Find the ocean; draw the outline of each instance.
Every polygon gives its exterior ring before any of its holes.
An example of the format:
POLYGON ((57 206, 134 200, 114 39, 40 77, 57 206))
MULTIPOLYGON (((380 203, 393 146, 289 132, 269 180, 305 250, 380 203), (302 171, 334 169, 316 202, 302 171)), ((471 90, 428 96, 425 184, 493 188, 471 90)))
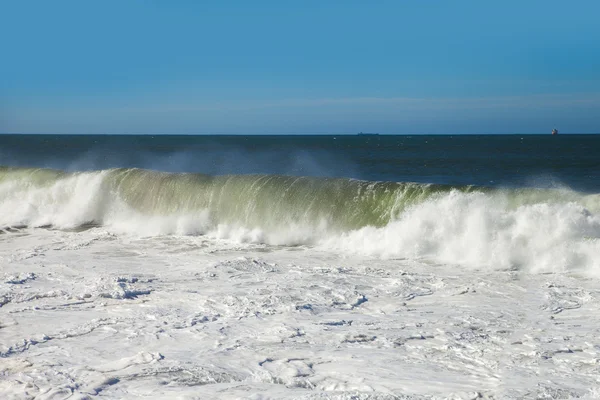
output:
POLYGON ((1 168, 0 227, 49 227, 72 229, 88 226, 111 226, 125 232, 153 235, 171 234, 210 235, 236 240, 277 245, 317 245, 388 256, 427 257, 460 263, 467 259, 441 256, 455 251, 466 256, 465 249, 475 242, 490 248, 490 254, 481 254, 469 262, 521 267, 542 266, 550 270, 595 265, 595 260, 582 260, 579 253, 566 257, 565 251, 576 243, 583 245, 600 235, 594 217, 600 210, 600 135, 408 136, 356 135, 350 136, 132 136, 0 135, 1 168), (522 236, 526 247, 515 259, 515 241, 505 237, 522 236), (522 232, 523 224, 530 224, 530 231, 522 232))
POLYGON ((114 168, 137 168, 168 172, 200 173, 210 175, 237 174, 273 174, 297 176, 351 178, 369 181, 412 182, 458 186, 471 185, 486 187, 537 187, 541 188, 566 187, 582 192, 595 193, 600 192, 600 135, 425 135, 403 136, 381 135, 304 135, 234 136, 212 135, 193 136, 169 135, 157 136, 137 135, 0 135, 0 163, 7 167, 34 167, 76 171, 99 170, 114 168))
POLYGON ((0 364, 5 364, 0 393, 11 396, 97 394, 112 398, 134 397, 248 398, 262 393, 265 398, 437 398, 597 396, 596 363, 600 354, 596 333, 600 326, 598 279, 600 267, 600 135, 291 135, 189 136, 167 135, 0 135, 0 259, 4 276, 0 289, 0 364))

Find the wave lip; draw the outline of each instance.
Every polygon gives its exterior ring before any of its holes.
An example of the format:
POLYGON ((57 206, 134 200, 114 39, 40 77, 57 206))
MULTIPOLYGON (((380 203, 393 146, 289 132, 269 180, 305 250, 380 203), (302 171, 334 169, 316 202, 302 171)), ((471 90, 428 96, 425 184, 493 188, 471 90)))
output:
POLYGON ((203 234, 215 237, 282 245, 306 244, 345 252, 390 257, 429 258, 440 262, 478 267, 519 268, 533 271, 600 270, 600 240, 600 195, 585 195, 568 190, 532 189, 501 190, 469 186, 456 187, 428 184, 362 181, 353 179, 296 177, 275 175, 232 175, 174 174, 136 169, 119 169, 69 173, 55 170, 0 167, 0 226, 51 226, 62 229, 71 229, 89 224, 104 225, 119 232, 147 235, 178 234, 203 234))

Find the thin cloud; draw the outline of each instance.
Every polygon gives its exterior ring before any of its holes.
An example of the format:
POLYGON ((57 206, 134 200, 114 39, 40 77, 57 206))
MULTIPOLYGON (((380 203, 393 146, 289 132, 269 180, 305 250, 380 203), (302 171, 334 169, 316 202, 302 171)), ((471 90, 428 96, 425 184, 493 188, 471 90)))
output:
MULTIPOLYGON (((198 104, 160 104, 144 107, 120 107, 109 110, 118 113, 142 113, 146 112, 159 113, 186 112, 235 111, 247 111, 269 109, 296 108, 305 108, 329 106, 387 106, 411 109, 433 110, 446 109, 470 109, 521 108, 525 107, 538 108, 547 108, 569 106, 600 106, 600 94, 587 94, 575 95, 550 94, 547 95, 511 96, 489 97, 457 98, 426 98, 404 97, 355 97, 333 98, 299 99, 286 99, 266 102, 261 101, 202 103, 198 104)), ((101 111, 108 111, 106 108, 101 111)))

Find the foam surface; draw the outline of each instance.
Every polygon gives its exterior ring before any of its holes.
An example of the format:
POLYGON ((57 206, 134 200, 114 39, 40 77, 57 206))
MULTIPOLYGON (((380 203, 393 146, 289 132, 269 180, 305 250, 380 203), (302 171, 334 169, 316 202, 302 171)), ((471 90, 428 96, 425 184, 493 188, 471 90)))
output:
POLYGON ((487 198, 456 195, 417 208, 391 226, 347 233, 345 247, 336 242, 337 247, 355 251, 370 236, 374 257, 322 248, 277 246, 199 236, 141 236, 97 226, 80 232, 30 228, 12 229, 0 236, 0 397, 5 398, 221 398, 387 399, 408 398, 598 398, 600 310, 598 280, 576 270, 569 272, 557 257, 557 268, 543 274, 529 269, 477 267, 475 251, 492 235, 491 248, 509 242, 511 235, 530 234, 529 222, 544 232, 543 219, 568 225, 549 237, 559 240, 594 229, 595 220, 574 204, 561 211, 551 206, 519 206, 483 228, 479 222, 492 220, 496 214, 485 215, 487 198), (386 247, 386 239, 409 244, 412 237, 443 217, 427 207, 458 209, 456 202, 475 212, 458 212, 439 225, 440 238, 460 220, 464 235, 451 238, 455 247, 480 235, 485 237, 453 254, 437 242, 437 230, 426 231, 432 247, 415 253, 419 259, 380 257, 375 246, 386 247), (439 260, 461 256, 467 265, 448 264, 439 260), (412 233, 402 231, 412 218, 421 221, 412 233))

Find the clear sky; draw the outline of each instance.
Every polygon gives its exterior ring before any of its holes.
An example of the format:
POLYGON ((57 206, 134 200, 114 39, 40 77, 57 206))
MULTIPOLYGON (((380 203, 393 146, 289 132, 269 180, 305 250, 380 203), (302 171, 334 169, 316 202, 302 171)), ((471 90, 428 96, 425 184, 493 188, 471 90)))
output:
POLYGON ((118 0, 87 1, 79 0, 0 0, 0 132, 51 133, 354 133, 358 131, 388 133, 548 133, 554 126, 565 132, 600 133, 600 0, 443 1, 287 0, 268 1, 118 0))

